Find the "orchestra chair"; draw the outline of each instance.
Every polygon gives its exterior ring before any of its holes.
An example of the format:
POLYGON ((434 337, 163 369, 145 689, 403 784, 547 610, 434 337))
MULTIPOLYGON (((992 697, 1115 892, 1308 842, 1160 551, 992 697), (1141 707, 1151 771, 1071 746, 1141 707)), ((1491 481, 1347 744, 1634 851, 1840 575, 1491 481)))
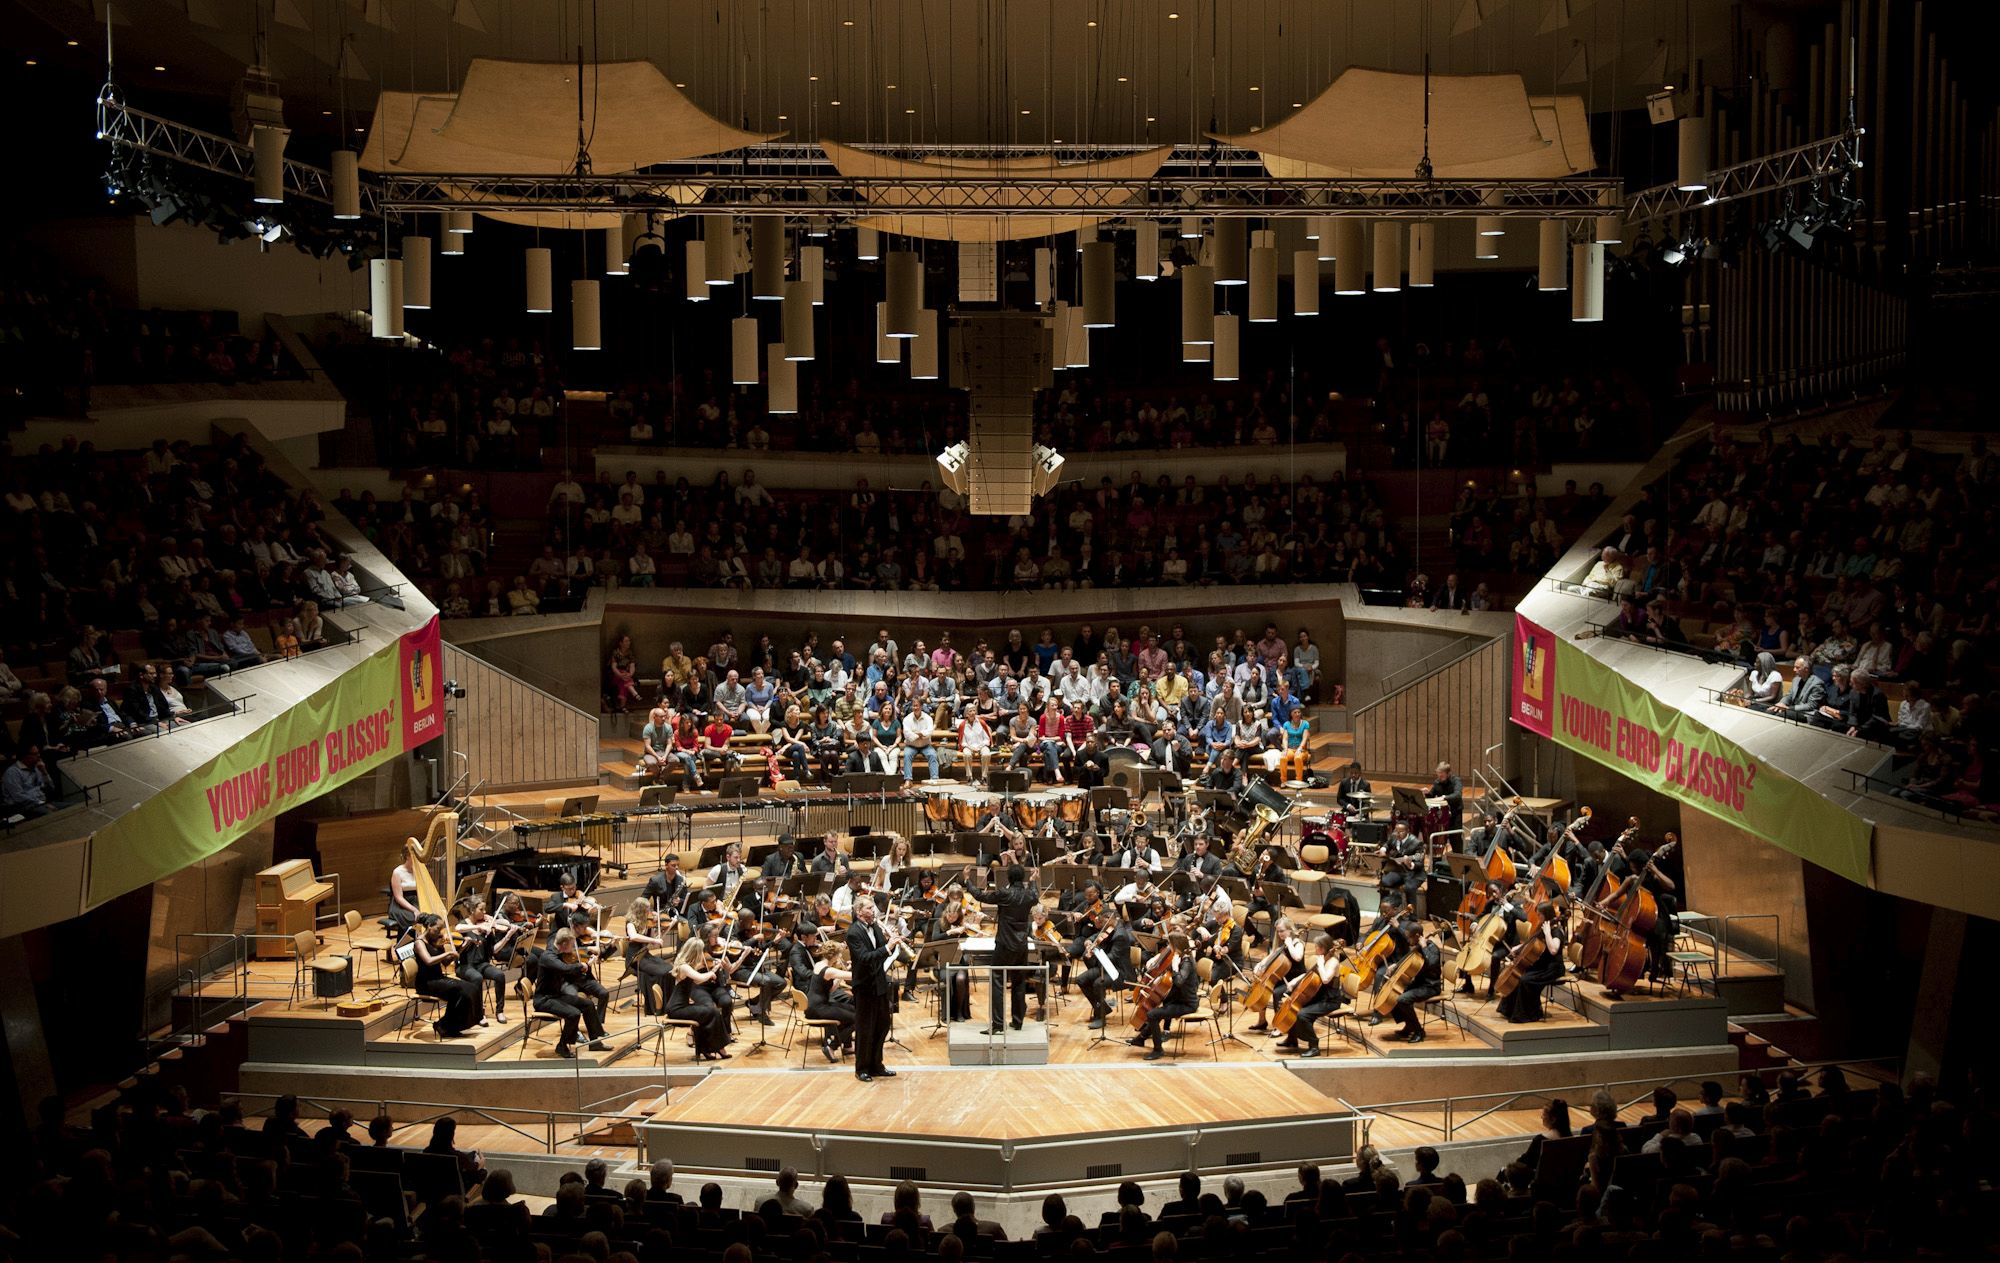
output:
POLYGON ((352 965, 351 958, 333 950, 321 951, 315 932, 309 929, 300 931, 293 936, 295 974, 287 1007, 296 1007, 301 999, 317 993, 317 988, 311 978, 315 973, 334 974, 351 971, 352 965))
MULTIPOLYGON (((1216 981, 1199 1000, 1194 1012, 1177 1019, 1174 1031, 1177 1058, 1182 1054, 1190 1026, 1200 1023, 1213 1032, 1219 1031, 1219 1018, 1224 995, 1228 985, 1226 981, 1216 981)), ((1220 1060, 1216 1047, 1220 1039, 1209 1039, 1208 1046, 1213 1060, 1220 1060)), ((1198 963, 1198 972, 1202 972, 1199 966, 1211 964, 1207 959, 1198 963)))
POLYGON ((665 1051, 668 1032, 677 1029, 685 1032, 688 1038, 691 1058, 694 1054, 693 1043, 693 1033, 697 1023, 691 1019, 675 1019, 662 1016, 651 1019, 652 1027, 640 1035, 634 1046, 639 1047, 651 1042, 654 1046, 652 1059, 665 1068, 665 1051))
POLYGON ((818 1042, 809 1037, 816 1031, 821 1040, 837 1032, 841 1025, 840 1021, 829 1019, 812 1019, 805 1016, 807 1005, 805 997, 797 987, 788 988, 793 1013, 792 1022, 788 1027, 786 1037, 788 1044, 797 1036, 806 1036, 796 1039, 801 1054, 800 1069, 809 1069, 808 1057, 818 1042))
POLYGON ((517 1060, 524 1059, 530 1046, 537 1043, 552 1048, 556 1041, 546 1036, 537 1034, 537 1029, 545 1029, 552 1024, 559 1031, 563 1020, 560 1015, 541 1012, 533 1006, 533 991, 526 979, 522 978, 515 983, 515 994, 523 1015, 522 1033, 517 1060))
POLYGON ((363 936, 359 932, 365 920, 358 910, 349 909, 344 916, 349 954, 366 953, 370 955, 374 964, 373 978, 378 988, 381 982, 383 958, 392 951, 394 944, 388 937, 379 934, 363 936))
POLYGON ((426 1024, 422 1006, 429 1005, 436 1006, 436 1011, 441 1013, 447 1002, 441 997, 429 995, 416 989, 417 962, 414 956, 398 962, 398 973, 400 984, 406 992, 405 1006, 398 1027, 399 1037, 406 1039, 411 1038, 410 1032, 421 1030, 426 1024))
POLYGON ((1331 851, 1327 845, 1315 843, 1304 845, 1300 850, 1300 858, 1303 869, 1324 872, 1331 857, 1331 851))

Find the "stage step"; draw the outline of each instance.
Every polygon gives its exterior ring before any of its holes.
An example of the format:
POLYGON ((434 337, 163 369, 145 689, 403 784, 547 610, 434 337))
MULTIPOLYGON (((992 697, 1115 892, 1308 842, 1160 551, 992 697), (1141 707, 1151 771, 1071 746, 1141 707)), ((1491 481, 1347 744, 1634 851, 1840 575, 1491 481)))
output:
POLYGON ((1499 1011, 1498 1002, 1459 997, 1459 1011, 1472 1034, 1503 1055, 1583 1056, 1607 1051, 1613 1046, 1610 1026, 1595 1021, 1559 997, 1566 994, 1551 988, 1543 997, 1544 1018, 1540 1022, 1513 1024, 1506 1021, 1499 1011))
POLYGON ((948 1030, 949 1062, 955 1066, 1024 1065, 1047 1065, 1049 1060, 1049 1036, 1046 1022, 1028 1021, 1018 1030, 1007 1028, 996 1034, 980 1021, 950 1023, 948 1030))

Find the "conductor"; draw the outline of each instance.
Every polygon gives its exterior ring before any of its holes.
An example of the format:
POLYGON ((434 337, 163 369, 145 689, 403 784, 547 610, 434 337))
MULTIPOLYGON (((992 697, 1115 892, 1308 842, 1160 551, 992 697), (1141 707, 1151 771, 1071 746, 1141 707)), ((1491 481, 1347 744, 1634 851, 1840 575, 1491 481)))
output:
POLYGON ((844 938, 849 952, 855 1010, 855 1071, 857 1079, 865 1083, 877 1078, 895 1077, 896 1072, 885 1068, 882 1058, 889 1027, 893 987, 887 963, 899 940, 876 923, 876 905, 872 898, 856 901, 853 920, 844 938))
MULTIPOLYGON (((1028 963, 1029 933, 1032 910, 1039 901, 1039 892, 1028 883, 1035 870, 1025 870, 1018 862, 1007 868, 1007 886, 998 890, 971 891, 976 899, 995 908, 995 964, 1002 966, 1023 966, 1028 963)), ((1025 969, 1008 970, 1007 995, 1011 1030, 1021 1030, 1026 1010, 1027 975, 1025 969)), ((991 1005, 989 1033, 1001 1032, 1002 1010, 1000 973, 996 970, 991 979, 991 1005)), ((962 876, 968 890, 973 869, 967 866, 962 876)))

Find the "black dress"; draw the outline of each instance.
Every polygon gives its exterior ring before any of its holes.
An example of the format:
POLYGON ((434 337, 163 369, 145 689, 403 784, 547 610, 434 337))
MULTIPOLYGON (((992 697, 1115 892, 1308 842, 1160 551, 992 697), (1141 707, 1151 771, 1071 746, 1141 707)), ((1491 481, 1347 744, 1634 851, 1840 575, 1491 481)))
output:
POLYGON ((696 1051, 700 1056, 721 1052, 730 1037, 726 1015, 709 1000, 706 989, 686 977, 677 977, 667 1000, 666 1014, 670 1019, 695 1021, 694 1034, 696 1051))
POLYGON ((836 1021, 842 1023, 833 1038, 843 1052, 852 1047, 857 1012, 850 996, 839 1001, 834 998, 833 984, 823 970, 813 974, 807 988, 807 1004, 805 1016, 810 1019, 836 1021))
POLYGON ((1500 1000, 1499 1009, 1501 1016, 1511 1023, 1528 1023, 1542 1020, 1544 1013, 1541 996, 1546 987, 1563 979, 1566 967, 1563 948, 1567 938, 1565 928, 1559 923, 1551 923, 1558 945, 1554 953, 1546 952, 1534 963, 1522 971, 1516 989, 1500 1000))
POLYGON ((480 986, 478 982, 448 975, 441 960, 426 961, 421 951, 416 956, 415 989, 424 994, 439 997, 446 1002, 445 1010, 436 1023, 439 1034, 448 1038, 460 1036, 483 1018, 480 986))

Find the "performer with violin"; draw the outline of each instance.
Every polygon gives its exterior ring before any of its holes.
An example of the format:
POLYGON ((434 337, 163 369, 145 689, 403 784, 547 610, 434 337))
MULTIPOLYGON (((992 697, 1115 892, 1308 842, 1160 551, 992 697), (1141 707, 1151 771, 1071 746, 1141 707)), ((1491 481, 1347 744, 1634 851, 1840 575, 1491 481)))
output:
POLYGON ((668 958, 668 943, 661 935, 659 914, 652 902, 643 896, 632 900, 627 913, 624 940, 624 957, 628 970, 637 977, 644 1015, 655 1016, 662 1012, 673 977, 674 965, 668 958))
MULTIPOLYGON (((949 939, 963 940, 977 933, 964 899, 954 895, 945 897, 927 931, 926 940, 932 942, 949 939)), ((962 1021, 970 1017, 970 976, 964 969, 950 972, 950 992, 944 999, 945 1021, 962 1021)), ((913 991, 906 991, 906 998, 913 998, 913 991)))
POLYGON ((557 892, 549 898, 546 911, 552 924, 558 928, 571 928, 581 939, 586 933, 594 935, 600 906, 594 898, 579 889, 577 876, 574 870, 566 869, 559 875, 557 892))
POLYGON ((479 980, 447 975, 446 966, 460 960, 460 952, 452 945, 443 917, 427 912, 417 915, 413 944, 416 964, 415 990, 445 1000, 444 1012, 432 1025, 439 1039, 460 1039, 472 1028, 483 1023, 482 989, 479 980))
POLYGON ((749 909, 739 907, 725 950, 726 971, 724 976, 733 987, 754 988, 757 993, 747 1010, 763 1026, 774 1025, 769 1008, 784 985, 783 977, 764 967, 769 956, 772 936, 749 909))
POLYGON ((1144 977, 1152 987, 1165 986, 1165 996, 1145 1010, 1145 1019, 1138 1032, 1129 1042, 1132 1047, 1142 1047, 1151 1042, 1152 1048, 1143 1059, 1156 1062, 1164 1056, 1164 1041, 1174 1021, 1194 1012, 1198 1005, 1199 977, 1187 935, 1175 931, 1168 936, 1167 944, 1145 964, 1144 977))
POLYGON ((672 989, 667 998, 666 1014, 669 1018, 694 1022, 693 1035, 697 1060, 712 1061, 730 1058, 726 1045, 730 1037, 727 1013, 714 1003, 714 992, 718 984, 720 966, 713 960, 703 939, 697 935, 682 945, 671 967, 672 989))
POLYGON ((1206 883, 1195 905, 1194 914, 1196 929, 1194 937, 1200 947, 1200 954, 1212 960, 1211 980, 1221 980, 1230 978, 1241 972, 1241 938, 1235 918, 1233 902, 1227 890, 1212 879, 1206 883))
POLYGON ((1305 941, 1300 938, 1290 919, 1279 915, 1273 922, 1271 947, 1264 957, 1248 971, 1253 984, 1245 999, 1245 1011, 1254 1014, 1256 1021, 1247 1029, 1252 1033, 1269 1030, 1270 1010, 1284 999, 1305 959, 1305 941))
MULTIPOLYGON (((1029 935, 1033 910, 1041 904, 1038 890, 1030 883, 1036 872, 1015 861, 1007 867, 1007 884, 1000 888, 969 892, 974 899, 995 909, 995 941, 994 964, 1001 966, 1023 966, 1028 963, 1029 935)), ((1026 1013, 1027 971, 1018 968, 1009 970, 1005 989, 1010 1028, 1020 1030, 1026 1013)), ((991 973, 989 1033, 998 1034, 1002 1028, 1002 981, 998 970, 991 973)), ((969 883, 973 870, 969 865, 961 875, 961 882, 969 883)))
POLYGON ((837 1061, 854 1047, 856 1011, 851 985, 854 974, 845 967, 845 950, 838 944, 829 947, 826 957, 811 974, 804 991, 807 997, 806 1018, 819 1021, 835 1021, 841 1023, 837 1030, 823 1036, 821 1046, 823 1054, 829 1062, 837 1061))
POLYGON ((512 944, 525 930, 525 926, 488 914, 483 900, 473 897, 463 906, 463 916, 457 927, 461 940, 457 965, 458 977, 481 987, 487 980, 493 983, 494 1004, 491 1018, 500 1025, 507 1024, 505 1009, 507 969, 500 963, 502 949, 511 952, 512 944))
POLYGON ((538 956, 534 1002, 536 1010, 563 1018, 562 1032, 556 1050, 558 1057, 573 1058, 579 1020, 583 1022, 591 1038, 590 1050, 608 1051, 602 1039, 604 1010, 609 994, 594 978, 572 928, 559 928, 538 956))
MULTIPOLYGON (((1509 965, 1505 971, 1512 980, 1511 987, 1500 999, 1499 1012, 1510 1025, 1542 1021, 1544 1014, 1541 998, 1544 988, 1563 979, 1566 968, 1564 950, 1568 937, 1566 924, 1553 903, 1545 903, 1539 907, 1540 923, 1536 936, 1513 951, 1518 961, 1509 965)), ((1496 947, 1494 973, 1496 988, 1509 985, 1500 981, 1499 951, 1496 947)))
POLYGON ((1341 961, 1331 935, 1320 931, 1312 940, 1319 955, 1312 969, 1318 980, 1318 985, 1311 998, 1299 1008, 1295 1019, 1283 1040, 1272 1047, 1279 1054, 1298 1052, 1302 1059, 1318 1058, 1321 1054, 1317 1022, 1348 1007, 1349 999, 1338 980, 1341 961))
POLYGON ((1412 921, 1398 927, 1399 937, 1409 944, 1407 952, 1420 954, 1422 961, 1414 979, 1404 987, 1390 1015, 1401 1024, 1401 1029, 1389 1038, 1400 1037, 1410 1043, 1421 1043, 1425 1038, 1419 1011, 1419 1004, 1442 993, 1442 948, 1427 924, 1412 921))
POLYGON ((1133 915, 1146 909, 1157 892, 1152 879, 1153 873, 1146 869, 1139 869, 1132 881, 1119 888, 1113 895, 1112 902, 1120 908, 1128 919, 1133 915))
POLYGON ((1090 1004, 1091 1014, 1088 1029, 1103 1030, 1112 1007, 1106 998, 1109 987, 1121 984, 1129 970, 1133 941, 1131 932, 1110 908, 1100 902, 1085 914, 1078 933, 1065 949, 1067 956, 1085 965, 1074 981, 1090 1004))
MULTIPOLYGON (((492 953, 494 961, 504 965, 527 947, 542 919, 539 914, 529 914, 522 896, 517 892, 510 892, 501 900, 497 919, 513 930, 513 934, 505 935, 494 945, 492 953)), ((530 965, 533 961, 534 953, 529 951, 524 958, 530 965)), ((532 970, 528 970, 528 976, 532 981, 532 970)))
POLYGON ((901 939, 877 924, 877 909, 872 899, 862 901, 856 908, 854 921, 847 930, 845 942, 850 965, 855 1012, 855 1071, 857 1079, 865 1084, 879 1077, 892 1077, 896 1074, 883 1065, 883 1048, 888 1034, 894 986, 890 976, 890 963, 901 939))

